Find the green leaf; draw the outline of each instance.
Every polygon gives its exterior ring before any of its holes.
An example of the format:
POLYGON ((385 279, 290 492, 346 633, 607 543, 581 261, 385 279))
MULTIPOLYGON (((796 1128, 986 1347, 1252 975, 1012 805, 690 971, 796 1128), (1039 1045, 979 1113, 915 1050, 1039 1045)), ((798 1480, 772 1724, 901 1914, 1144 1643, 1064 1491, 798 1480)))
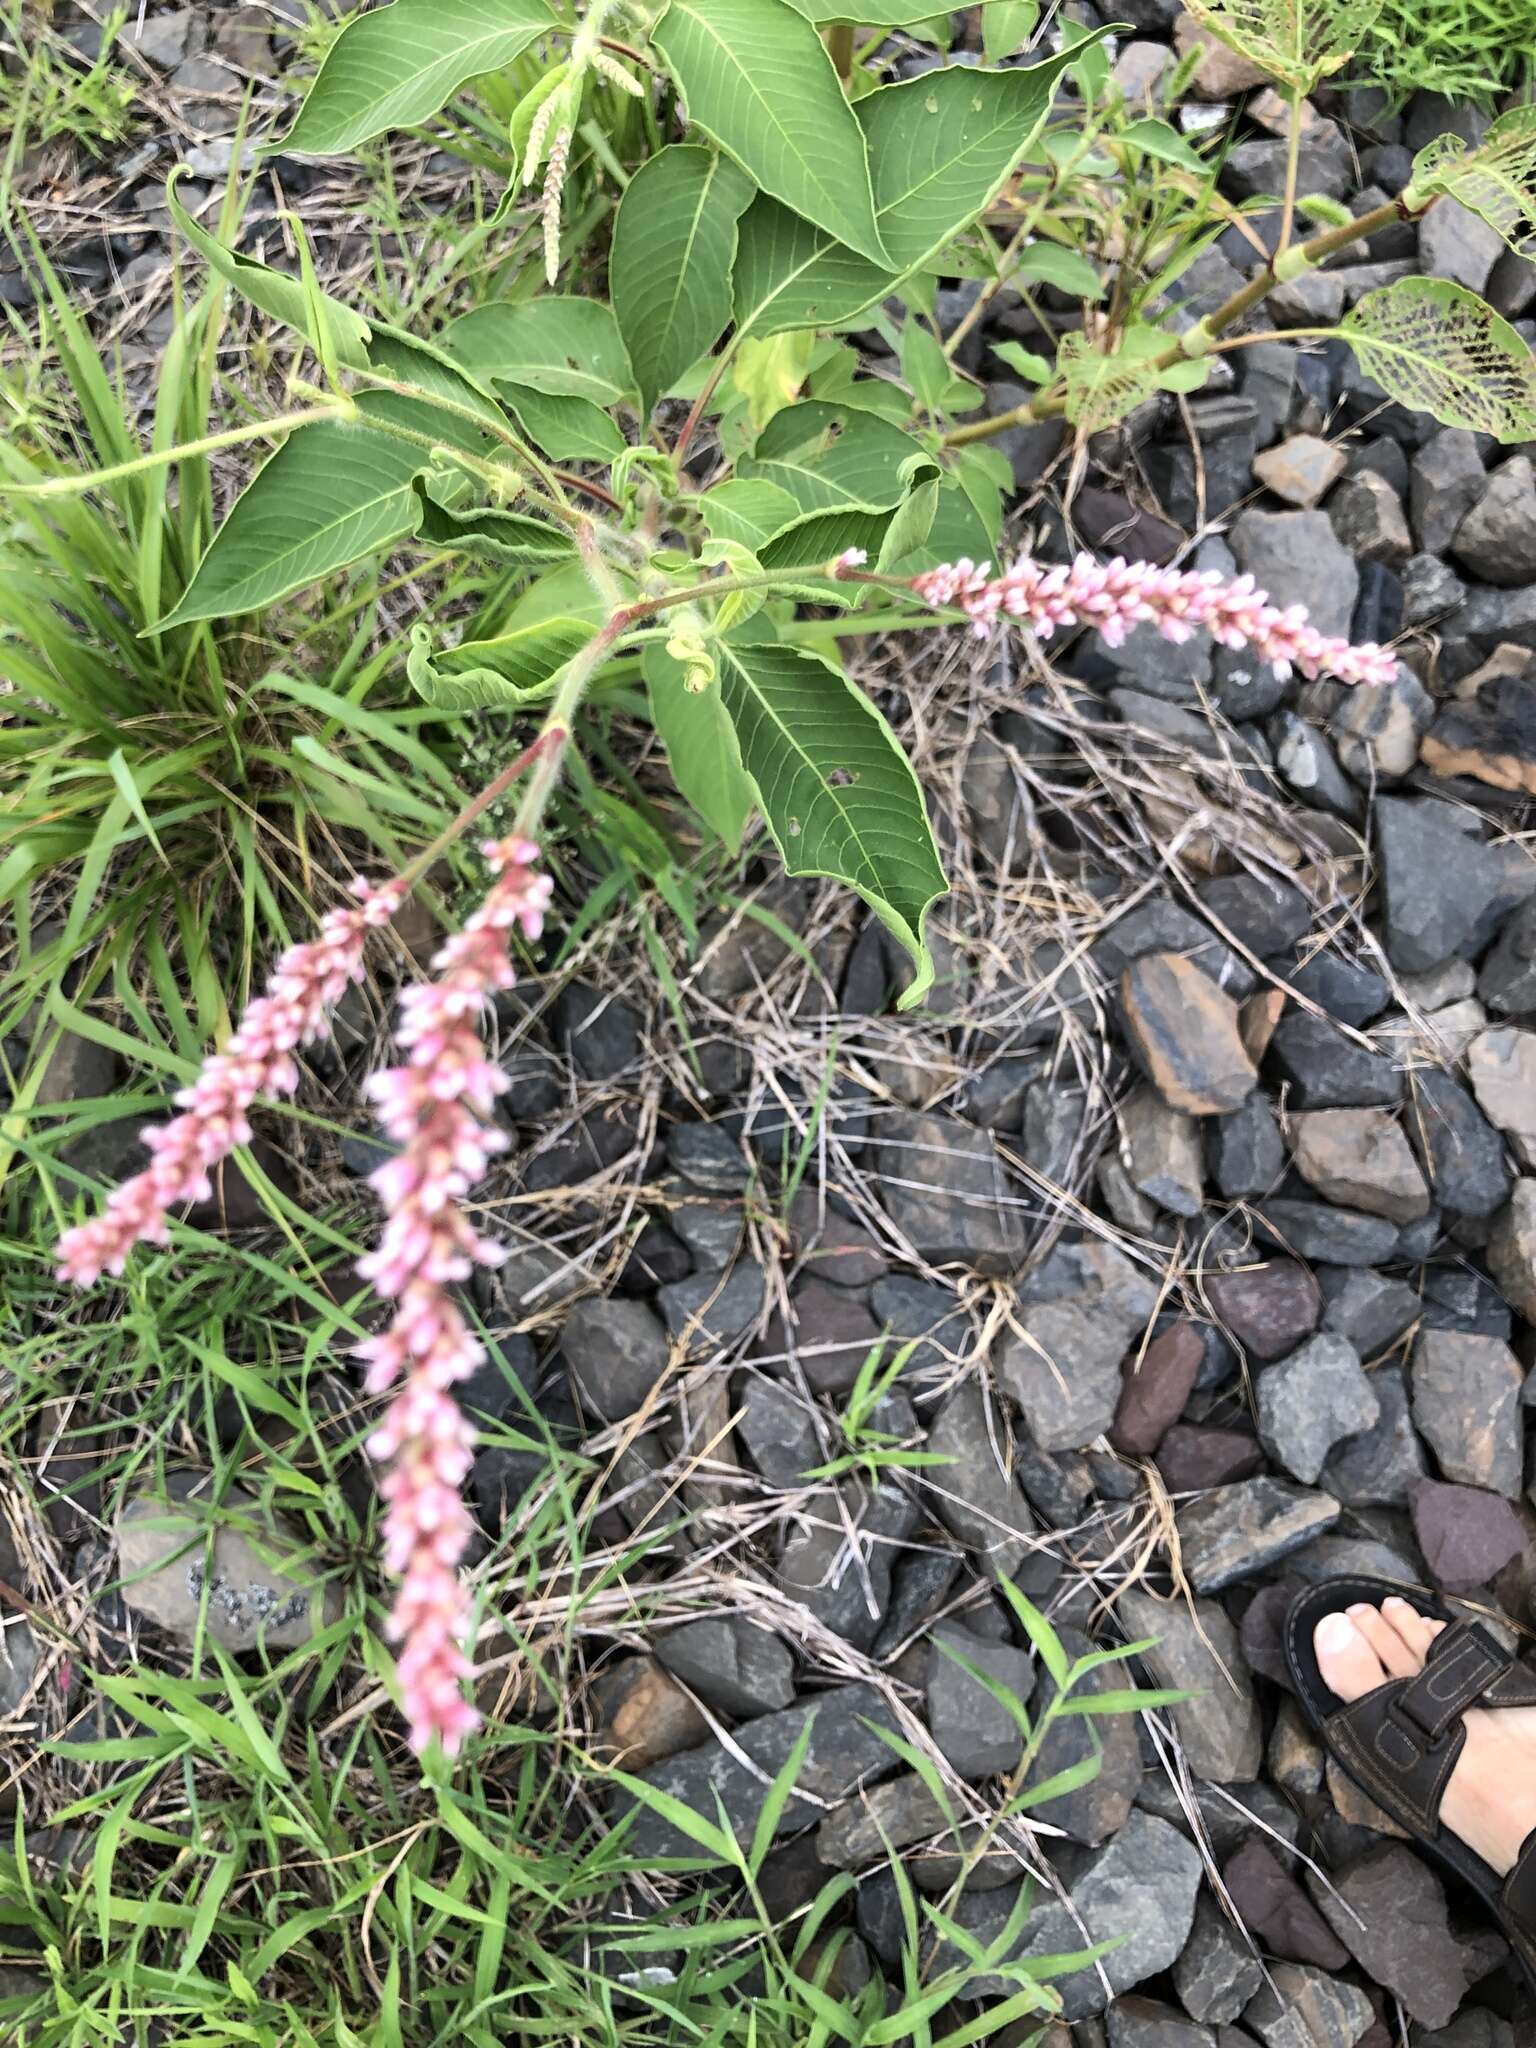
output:
MULTIPOLYGON (((930 0, 850 0, 811 0, 790 0, 796 10, 817 25, 846 22, 877 27, 914 27, 935 21, 944 11, 933 6, 930 0)), ((1002 0, 991 0, 988 13, 998 10, 1002 0)))
POLYGON ((980 393, 972 381, 956 372, 934 334, 919 320, 909 317, 902 328, 900 355, 902 375, 920 406, 930 414, 940 415, 971 409, 979 402, 980 393))
POLYGON ((698 692, 684 688, 682 665, 654 642, 645 648, 643 661, 653 725, 664 743, 677 790, 734 855, 740 852, 745 826, 757 802, 756 789, 742 764, 739 744, 718 683, 698 692))
POLYGON ((1039 0, 997 0, 983 15, 983 44, 986 61, 990 64, 1000 62, 1023 46, 1033 35, 1039 19, 1039 0))
POLYGON ((744 767, 758 788, 764 816, 790 875, 828 875, 854 887, 913 957, 916 971, 901 1006, 917 1003, 932 981, 933 969, 923 931, 928 910, 947 887, 916 778, 884 718, 838 669, 816 656, 770 642, 720 642, 720 686, 738 738, 744 767))
POLYGON ((185 170, 178 166, 166 181, 167 206, 176 229, 235 290, 269 316, 305 336, 319 355, 324 340, 337 362, 352 369, 367 366, 371 326, 344 304, 323 294, 310 295, 301 280, 227 248, 188 214, 177 196, 175 187, 185 170), (325 338, 316 332, 313 315, 317 303, 328 327, 325 338))
POLYGON ((506 563, 525 566, 565 559, 575 552, 570 536, 540 518, 497 507, 475 507, 462 511, 445 506, 428 493, 420 476, 412 480, 421 510, 416 535, 426 545, 460 549, 506 563))
POLYGON ((1048 384, 1054 376, 1053 365, 1045 357, 1025 349, 1016 342, 1005 341, 991 343, 992 352, 1027 381, 1040 385, 1048 384))
POLYGON ((1131 121, 1113 139, 1121 143, 1133 145, 1144 153, 1205 178, 1210 176, 1211 167, 1168 122, 1152 117, 1131 121))
POLYGON ((609 274, 611 300, 639 388, 643 413, 649 414, 659 396, 713 346, 732 317, 730 278, 736 252, 737 222, 755 193, 753 183, 734 161, 696 145, 676 144, 662 149, 636 172, 620 203, 615 224, 609 274))
POLYGON ((876 556, 876 566, 883 572, 891 571, 922 547, 931 533, 941 500, 942 475, 935 470, 925 470, 890 519, 876 556))
POLYGON ((879 231, 890 256, 889 267, 877 267, 759 198, 741 219, 734 291, 737 324, 745 331, 764 332, 842 322, 889 295, 896 275, 922 270, 988 205, 1039 134, 1066 57, 1060 55, 1033 66, 991 71, 955 66, 880 88, 859 99, 853 110, 867 144, 879 231))
POLYGON ((431 117, 466 81, 510 64, 538 38, 558 25, 543 0, 395 0, 392 5, 354 14, 333 43, 294 123, 279 146, 288 153, 340 155, 386 130, 417 126, 431 117))
POLYGON ((1093 265, 1077 252, 1048 241, 1035 241, 1021 251, 1014 267, 1014 274, 1027 280, 1049 284, 1070 295, 1091 300, 1102 299, 1104 288, 1093 265))
POLYGON ((1472 292, 1441 278, 1411 277, 1365 294, 1346 316, 1338 331, 1347 339, 1364 369, 1390 396, 1412 409, 1428 412, 1445 424, 1489 433, 1502 442, 1519 442, 1536 435, 1536 359, 1518 332, 1472 292))
POLYGON ((589 398, 565 394, 551 394, 497 377, 495 385, 528 441, 556 462, 586 460, 609 463, 627 446, 623 433, 607 411, 589 398))
POLYGON ((786 0, 671 0, 650 38, 679 85, 691 123, 733 156, 762 189, 877 264, 889 267, 878 229, 863 134, 820 36, 786 0))
POLYGON ((1415 156, 1411 184, 1403 200, 1416 211, 1431 195, 1446 194, 1481 216, 1519 256, 1536 257, 1536 105, 1526 104, 1514 108, 1494 120, 1481 143, 1471 150, 1461 137, 1447 133, 1429 144, 1415 156))
POLYGON ((779 412, 758 438, 752 455, 738 462, 738 475, 778 483, 805 512, 851 506, 893 509, 906 493, 903 465, 923 451, 919 443, 887 420, 848 404, 808 401, 779 412))
POLYGON ((1381 10, 1383 0, 1186 0, 1188 12, 1221 41, 1250 59, 1275 78, 1301 92, 1309 93, 1320 79, 1339 70, 1348 61, 1381 10))
POLYGON ((1093 432, 1115 424, 1161 387, 1161 376, 1154 358, 1169 346, 1173 338, 1152 328, 1128 328, 1114 353, 1103 353, 1081 332, 1071 332, 1062 337, 1058 351, 1058 369, 1063 381, 1066 418, 1084 432, 1093 432))
POLYGON ((559 672, 592 637, 591 625, 575 619, 554 617, 487 641, 466 642, 453 649, 433 651, 428 627, 419 624, 413 628, 407 660, 408 681, 426 701, 445 711, 460 712, 491 707, 516 708, 546 699, 559 672))
POLYGON ((191 620, 255 611, 413 534, 420 507, 411 483, 424 466, 424 453, 375 428, 322 421, 292 434, 252 479, 213 538, 180 602, 159 629, 191 620))
POLYGON ((762 479, 733 478, 715 486, 698 499, 698 508, 712 537, 735 541, 756 550, 800 515, 799 502, 780 486, 762 479))
MULTIPOLYGON (((760 548, 761 565, 768 569, 815 567, 850 548, 857 548, 872 556, 878 553, 894 515, 892 509, 852 505, 831 510, 802 514, 760 548)), ((841 597, 854 602, 859 593, 855 587, 830 585, 816 591, 815 602, 836 603, 841 597)))
POLYGON ((815 334, 805 331, 788 331, 769 337, 746 337, 738 342, 731 366, 732 385, 745 404, 752 431, 759 434, 770 420, 790 405, 802 390, 816 345, 815 334))
POLYGON ((450 322, 440 335, 441 348, 483 381, 530 389, 545 394, 583 398, 600 408, 616 404, 631 394, 636 381, 613 310, 596 299, 548 295, 519 303, 500 302, 480 307, 450 322))

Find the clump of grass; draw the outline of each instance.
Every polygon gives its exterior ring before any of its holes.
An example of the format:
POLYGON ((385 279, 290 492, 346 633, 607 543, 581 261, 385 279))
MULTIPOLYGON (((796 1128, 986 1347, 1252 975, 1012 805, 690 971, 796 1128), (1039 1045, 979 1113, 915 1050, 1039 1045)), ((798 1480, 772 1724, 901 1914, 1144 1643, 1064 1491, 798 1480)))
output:
POLYGON ((0 56, 13 59, 14 71, 0 64, 0 128, 10 137, 9 156, 14 161, 26 145, 71 140, 92 156, 102 155, 132 132, 137 91, 133 78, 113 60, 114 45, 127 17, 124 9, 115 10, 103 19, 98 50, 89 61, 14 1, 0 7, 0 56))
POLYGON ((1387 0, 1359 55, 1360 82, 1378 85, 1399 102, 1422 90, 1488 106, 1512 90, 1530 90, 1536 77, 1536 25, 1530 0, 1435 0, 1427 7, 1418 0, 1387 0))

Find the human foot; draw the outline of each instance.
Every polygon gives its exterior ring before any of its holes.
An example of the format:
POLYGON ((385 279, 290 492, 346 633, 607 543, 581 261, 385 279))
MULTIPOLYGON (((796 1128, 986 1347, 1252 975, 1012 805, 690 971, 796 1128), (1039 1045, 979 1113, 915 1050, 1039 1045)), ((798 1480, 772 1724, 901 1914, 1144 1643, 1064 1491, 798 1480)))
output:
MULTIPOLYGON (((1492 1712, 1474 1709, 1465 1714, 1467 1741, 1445 1790, 1440 1810, 1441 1822, 1502 1876, 1513 1867, 1526 1836, 1536 1827, 1536 1709, 1516 1708, 1492 1712)), ((1422 1617, 1404 1598, 1386 1598, 1379 1609, 1363 1603, 1324 1617, 1314 1631, 1314 1647, 1323 1681, 1348 1704, 1391 1679, 1416 1675, 1424 1666, 1430 1644, 1447 1624, 1422 1617)))

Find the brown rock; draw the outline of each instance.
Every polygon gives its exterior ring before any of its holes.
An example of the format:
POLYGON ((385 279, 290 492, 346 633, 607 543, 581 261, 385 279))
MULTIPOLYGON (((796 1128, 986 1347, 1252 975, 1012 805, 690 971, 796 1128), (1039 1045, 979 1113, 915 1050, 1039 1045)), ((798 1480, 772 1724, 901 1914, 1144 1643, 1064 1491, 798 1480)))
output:
POLYGON ((1267 1750, 1268 1773, 1294 1802, 1304 1804, 1320 1792, 1324 1779, 1325 1752, 1297 1704, 1289 1697, 1280 1702, 1267 1750))
POLYGON ((1409 1839, 1407 1831, 1402 1828, 1357 1786, 1330 1756, 1326 1761, 1325 1779, 1328 1793, 1338 1817, 1349 1825, 1364 1828, 1376 1833, 1404 1840, 1409 1839))
POLYGON ((1204 1355, 1204 1343, 1197 1326, 1182 1320, 1163 1332, 1147 1348, 1144 1356, 1128 1355, 1124 1365, 1124 1384, 1110 1437, 1115 1447, 1130 1456, 1151 1457, 1181 1413, 1194 1387, 1204 1355))
POLYGON ((1321 1290, 1309 1270, 1293 1261, 1278 1260, 1228 1273, 1212 1273, 1206 1280, 1206 1292, 1213 1309, 1244 1349, 1259 1360, 1274 1361, 1296 1349, 1317 1328, 1322 1306, 1321 1290))
POLYGON ((1243 1003, 1240 1013, 1239 1029, 1246 1051, 1256 1067, 1261 1063, 1284 1011, 1287 999, 1283 989, 1269 989, 1256 994, 1243 1003))
POLYGON ((1268 489, 1291 505, 1307 508, 1314 507, 1347 468, 1347 460, 1341 449, 1315 435, 1296 435, 1257 456, 1252 465, 1255 477, 1268 489))
POLYGON ((621 1660, 598 1677, 592 1688, 599 1717, 594 1748, 605 1760, 633 1773, 708 1741, 712 1730, 685 1690, 652 1655, 640 1655, 621 1660))
POLYGON ((1487 1252, 1490 1269, 1504 1296, 1527 1320, 1536 1321, 1536 1180, 1524 1179, 1517 1182, 1510 1201, 1496 1219, 1487 1252))
POLYGON ((1120 980, 1121 1002, 1133 1052, 1166 1103, 1195 1116, 1226 1114, 1240 1106, 1255 1086, 1258 1073, 1241 1040, 1236 1004, 1207 976, 1180 954, 1160 953, 1141 956, 1126 968, 1120 980))
POLYGON ((1503 1566, 1522 1553, 1526 1536, 1519 1516, 1509 1501, 1483 1489, 1422 1480, 1412 1491, 1411 1504, 1415 1535, 1435 1583, 1452 1592, 1467 1592, 1486 1585, 1503 1566))
POLYGON ((1224 1867, 1222 1876, 1240 1921, 1271 1952, 1286 1959, 1335 1971, 1346 1966, 1350 1958, 1347 1950, 1300 1886, 1263 1841, 1255 1837, 1243 1845, 1224 1867))
POLYGON ((1347 1108, 1307 1112, 1296 1117, 1293 1126, 1293 1163, 1300 1174, 1329 1201, 1406 1224, 1426 1214, 1431 1206, 1428 1185, 1403 1130, 1391 1113, 1381 1108, 1347 1108))
POLYGON ((1525 1166, 1536 1166, 1536 1033, 1503 1026, 1480 1033, 1467 1048, 1468 1077, 1479 1104, 1490 1121, 1508 1136, 1515 1152, 1525 1166))
POLYGON ((1446 777, 1469 776, 1498 789, 1536 795, 1536 682, 1504 677, 1473 702, 1449 704, 1442 709, 1422 741, 1421 760, 1433 773, 1446 777))
POLYGON ((1182 14, 1175 25, 1175 47, 1181 59, 1197 47, 1203 52, 1198 71, 1190 89, 1193 96, 1201 100, 1222 101, 1267 82, 1268 75, 1263 68, 1220 41, 1187 14, 1182 14))
POLYGON ((1370 1852, 1327 1884, 1314 1886, 1322 1909, 1337 1936, 1371 1980, 1400 1999, 1410 2014, 1428 2028, 1445 2027, 1454 2017, 1469 1986, 1462 1953, 1450 1930, 1447 1900, 1439 1879, 1422 1858, 1401 1844, 1386 1843, 1370 1852))
POLYGON ((1254 1475, 1262 1463, 1262 1451, 1254 1437, 1233 1430, 1177 1423, 1164 1434, 1157 1453, 1157 1466, 1165 1488, 1172 1494, 1202 1491, 1209 1488, 1225 1486, 1254 1475))

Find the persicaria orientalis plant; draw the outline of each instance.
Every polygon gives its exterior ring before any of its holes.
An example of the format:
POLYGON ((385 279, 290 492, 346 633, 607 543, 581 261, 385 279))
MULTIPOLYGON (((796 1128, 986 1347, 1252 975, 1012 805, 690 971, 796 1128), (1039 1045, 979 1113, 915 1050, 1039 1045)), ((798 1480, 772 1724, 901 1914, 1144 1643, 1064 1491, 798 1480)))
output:
MULTIPOLYGON (((978 307, 1032 279, 1098 297, 1102 280, 1065 231, 1073 180, 1109 160, 1130 190, 1151 168, 1167 206, 1162 282, 1203 243, 1208 165, 1166 122, 1130 118, 1105 87, 1097 38, 1072 29, 1056 53, 1024 65, 989 24, 986 61, 888 82, 879 69, 882 32, 931 13, 922 0, 864 0, 862 39, 822 0, 669 0, 662 6, 499 0, 495 36, 426 0, 393 0, 343 28, 282 148, 322 157, 432 118, 452 91, 496 68, 509 107, 505 223, 556 290, 478 306, 425 336, 366 319, 320 290, 306 259, 294 277, 223 245, 169 199, 180 230, 228 285, 296 333, 309 358, 289 411, 200 442, 199 454, 266 436, 281 443, 242 491, 164 627, 264 608, 384 550, 411 546, 490 559, 516 589, 494 631, 456 644, 428 617, 412 633, 407 674, 420 695, 447 710, 511 709, 537 730, 444 836, 455 838, 515 789, 512 831, 485 844, 485 900, 399 1000, 399 1060, 370 1089, 393 1154, 373 1177, 384 1228, 360 1270, 388 1305, 388 1324, 363 1347, 369 1389, 389 1400, 370 1447, 381 1460, 402 1700, 415 1744, 455 1749, 471 1727, 472 1622, 459 1570, 470 1528, 461 1493, 473 1440, 452 1391, 482 1360, 453 1290, 498 1252, 472 1229, 464 1207, 501 1138, 488 1119, 505 1079, 481 1045, 479 1020, 541 928, 553 892, 538 859, 547 805, 590 699, 639 676, 680 793, 733 853, 758 814, 792 873, 834 876, 859 892, 913 960, 909 1005, 932 979, 924 921, 946 884, 916 778, 879 710, 802 629, 804 605, 969 623, 978 632, 1209 635, 1277 667, 1368 687, 1392 680, 1391 650, 1332 639, 1243 579, 1139 563, 1018 559, 994 574, 1011 471, 991 444, 1006 427, 1058 417, 1079 436, 1111 426, 1157 392, 1195 390, 1268 290, 1448 194, 1478 211, 1521 251, 1536 233, 1536 111, 1502 116, 1479 149, 1433 145, 1398 198, 1356 221, 1297 189, 1293 145, 1274 257, 1223 307, 1183 326, 1152 284, 1121 278, 1112 316, 1093 313, 1048 356, 1013 351, 1037 395, 998 417, 965 419, 982 397, 955 359, 974 310, 946 337, 927 314, 937 279, 980 278, 978 307), (603 221, 607 295, 558 289, 569 222, 603 221), (893 374, 875 374, 840 334, 877 325, 894 350, 893 374)), ((223 1157, 249 1140, 251 1112, 296 1088, 298 1054, 363 967, 367 936, 395 915, 442 840, 399 876, 360 879, 314 940, 295 946, 148 1143, 150 1164, 61 1239, 60 1271, 82 1284, 120 1271, 136 1242, 159 1242, 223 1157)), ((1337 330, 1389 397, 1510 442, 1536 436, 1536 369, 1521 338, 1474 295, 1439 279, 1413 278, 1365 294, 1337 330)), ((1200 19, 1274 76, 1291 102, 1295 140, 1306 93, 1345 62, 1371 0, 1314 5, 1298 39, 1294 0, 1197 0, 1200 19)), ((172 447, 87 478, 31 486, 43 495, 122 479, 178 458, 172 447)))

